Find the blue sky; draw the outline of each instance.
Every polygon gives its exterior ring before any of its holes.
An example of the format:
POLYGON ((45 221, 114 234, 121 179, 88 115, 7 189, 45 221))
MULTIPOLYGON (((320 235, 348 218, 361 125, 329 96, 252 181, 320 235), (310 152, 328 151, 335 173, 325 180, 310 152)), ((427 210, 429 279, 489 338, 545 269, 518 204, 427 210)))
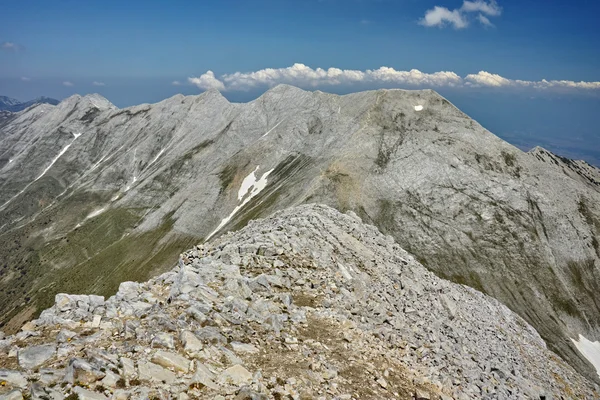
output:
POLYGON ((99 92, 119 106, 156 101, 177 93, 196 94, 208 87, 219 87, 230 100, 248 100, 279 81, 340 93, 377 87, 433 87, 500 136, 533 137, 534 142, 550 137, 566 151, 564 140, 575 134, 563 132, 568 124, 555 122, 557 110, 575 109, 580 121, 571 127, 588 138, 585 147, 598 147, 595 162, 600 164, 598 118, 584 111, 600 107, 600 30, 597 26, 600 2, 592 0, 528 2, 509 0, 488 1, 422 0, 308 0, 134 1, 106 1, 14 1, 3 4, 0 16, 0 94, 25 100, 41 95, 62 98, 74 93, 99 92), (535 109, 533 116, 513 111, 510 107, 535 109), (415 69, 423 73, 422 77, 402 72, 415 69), (306 68, 293 68, 294 63, 302 63, 306 68), (265 68, 276 70, 266 75, 265 68))

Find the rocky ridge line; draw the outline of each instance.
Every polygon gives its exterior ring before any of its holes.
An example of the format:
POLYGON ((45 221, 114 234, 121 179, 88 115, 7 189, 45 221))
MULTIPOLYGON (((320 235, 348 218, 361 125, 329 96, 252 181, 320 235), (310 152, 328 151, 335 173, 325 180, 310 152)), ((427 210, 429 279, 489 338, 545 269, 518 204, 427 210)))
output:
POLYGON ((548 350, 534 328, 499 302, 472 289, 437 278, 387 236, 365 224, 353 213, 346 215, 322 205, 306 205, 278 212, 266 220, 252 221, 239 232, 227 234, 182 254, 177 268, 145 283, 123 282, 117 294, 105 301, 102 296, 57 294, 55 305, 14 335, 0 340, 0 390, 6 392, 0 399, 43 398, 61 399, 73 393, 81 400, 142 398, 289 399, 329 398, 344 399, 368 398, 467 399, 490 398, 597 398, 599 390, 548 350))

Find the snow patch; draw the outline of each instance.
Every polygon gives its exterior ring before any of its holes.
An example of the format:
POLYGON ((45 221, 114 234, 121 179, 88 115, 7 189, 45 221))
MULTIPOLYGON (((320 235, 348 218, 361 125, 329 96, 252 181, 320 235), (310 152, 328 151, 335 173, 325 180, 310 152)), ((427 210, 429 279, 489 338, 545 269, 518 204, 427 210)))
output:
POLYGON ((83 134, 80 132, 78 133, 73 133, 74 139, 76 139, 83 134))
POLYGON ((164 148, 159 151, 159 152, 154 158, 147 166, 146 168, 148 167, 158 160, 159 157, 164 153, 165 149, 166 148, 164 148))
POLYGON ((265 137, 284 121, 282 120, 269 130, 263 135, 261 136, 264 137, 265 137))
POLYGON ((250 189, 250 188, 254 186, 256 182, 256 178, 255 173, 259 168, 261 166, 257 166, 254 171, 253 171, 248 175, 245 177, 238 192, 238 200, 241 201, 246 194, 250 189))
POLYGON ((417 105, 415 106, 414 107, 415 111, 419 111, 423 110, 423 106, 421 105, 417 105))
POLYGON ((75 139, 73 141, 64 147, 54 159, 53 159, 48 167, 32 182, 34 182, 38 180, 44 176, 56 162, 71 146, 73 143, 75 139))
POLYGON ((93 218, 103 213, 106 209, 107 208, 101 208, 89 214, 89 215, 85 217, 85 220, 93 218))
POLYGON ((600 341, 592 342, 584 337, 583 335, 579 334, 579 339, 578 341, 571 339, 576 347, 579 351, 595 368, 600 377, 600 341))
POLYGON ((9 158, 8 163, 12 163, 13 161, 14 160, 10 159, 9 158))
POLYGON ((257 182, 254 175, 260 166, 257 166, 253 172, 246 177, 242 183, 247 185, 251 182, 252 184, 246 187, 242 194, 242 186, 238 192, 238 198, 239 200, 243 199, 242 203, 235 207, 228 217, 224 218, 216 229, 207 236, 206 241, 208 240, 224 226, 229 222, 234 215, 254 197, 260 193, 267 185, 267 179, 269 175, 274 169, 269 170, 262 175, 257 182))

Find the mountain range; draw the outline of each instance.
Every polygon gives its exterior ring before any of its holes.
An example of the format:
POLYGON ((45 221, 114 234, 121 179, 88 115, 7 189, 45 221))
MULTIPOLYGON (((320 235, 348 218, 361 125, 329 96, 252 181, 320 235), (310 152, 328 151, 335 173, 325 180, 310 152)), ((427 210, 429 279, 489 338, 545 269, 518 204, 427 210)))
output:
POLYGON ((57 105, 59 102, 59 100, 43 96, 37 98, 29 101, 22 102, 16 99, 4 96, 0 96, 0 112, 5 111, 14 112, 18 112, 24 110, 29 107, 35 104, 45 103, 46 104, 57 105))
POLYGON ((377 90, 340 96, 280 84, 250 103, 230 103, 216 90, 196 96, 175 96, 161 102, 120 109, 98 95, 72 96, 56 105, 38 104, 0 120, 0 319, 6 332, 13 332, 54 302, 57 292, 113 295, 122 281, 142 281, 172 268, 180 252, 198 243, 211 240, 276 211, 307 203, 322 203, 344 212, 351 212, 389 236, 439 277, 472 287, 504 303, 537 330, 549 348, 590 380, 599 380, 590 358, 578 350, 583 342, 600 340, 600 170, 584 162, 566 159, 538 147, 525 153, 493 135, 434 91, 377 90))

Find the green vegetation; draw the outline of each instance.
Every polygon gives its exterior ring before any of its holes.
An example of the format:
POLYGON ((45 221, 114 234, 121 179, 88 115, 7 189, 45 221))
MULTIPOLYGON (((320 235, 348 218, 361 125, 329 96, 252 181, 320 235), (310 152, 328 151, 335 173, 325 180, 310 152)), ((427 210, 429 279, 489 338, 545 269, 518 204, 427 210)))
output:
MULTIPOLYGON (((64 208, 39 216, 34 223, 0 237, 0 250, 3 262, 0 266, 2 277, 0 281, 0 301, 5 312, 0 323, 3 325, 25 310, 39 311, 52 305, 56 293, 90 293, 108 296, 114 293, 121 282, 127 280, 142 281, 174 265, 180 252, 198 242, 198 238, 171 233, 173 219, 166 217, 162 224, 153 230, 139 234, 132 232, 146 210, 140 209, 111 209, 83 223, 80 227, 60 234, 60 229, 75 225, 75 221, 82 221, 95 203, 93 195, 86 194, 69 199, 64 208), (44 238, 39 231, 51 226, 56 231, 52 238, 44 238)), ((8 325, 7 330, 14 328, 8 325)))

